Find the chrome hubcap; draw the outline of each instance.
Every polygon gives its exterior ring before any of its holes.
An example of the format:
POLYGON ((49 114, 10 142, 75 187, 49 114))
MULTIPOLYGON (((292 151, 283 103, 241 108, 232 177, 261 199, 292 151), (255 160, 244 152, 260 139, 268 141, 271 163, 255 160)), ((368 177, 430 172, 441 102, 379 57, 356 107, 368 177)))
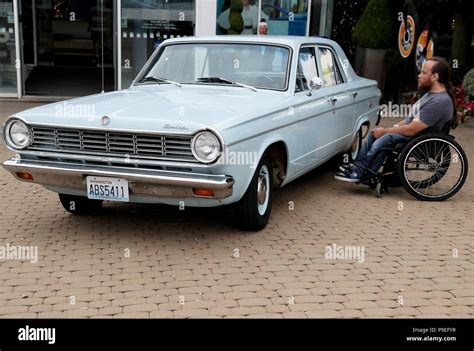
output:
POLYGON ((258 202, 259 204, 263 204, 265 202, 266 194, 266 189, 265 180, 263 177, 259 177, 258 192, 258 202))
POLYGON ((264 215, 268 206, 270 182, 268 169, 264 164, 259 171, 258 179, 257 184, 257 197, 258 211, 260 215, 264 215))
POLYGON ((359 133, 357 133, 351 148, 351 155, 353 161, 358 155, 359 149, 359 145, 360 131, 357 132, 359 133))

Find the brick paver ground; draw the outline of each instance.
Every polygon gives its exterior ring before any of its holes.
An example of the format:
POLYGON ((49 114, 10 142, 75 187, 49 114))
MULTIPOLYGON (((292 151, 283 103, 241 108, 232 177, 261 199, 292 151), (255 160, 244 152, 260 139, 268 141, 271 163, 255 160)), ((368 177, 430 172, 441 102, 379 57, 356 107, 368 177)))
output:
MULTIPOLYGON (((221 209, 187 209, 183 212, 171 207, 127 204, 106 204, 104 213, 89 217, 74 217, 63 210, 56 195, 37 185, 17 182, 4 170, 0 169, 0 245, 38 245, 39 259, 37 263, 9 260, 0 261, 0 317, 138 317, 317 317, 327 318, 402 317, 474 317, 474 311, 474 190, 472 170, 464 187, 456 196, 445 202, 419 202, 399 187, 381 199, 376 198, 373 189, 335 181, 333 177, 337 164, 331 162, 276 192, 271 221, 265 229, 256 233, 242 232, 229 223, 229 215, 221 209), (326 247, 333 244, 344 246, 362 246, 365 251, 364 261, 325 258, 326 247)), ((463 127, 452 132, 466 151, 472 168, 474 168, 474 128, 463 127)), ((0 122, 9 114, 32 105, 0 101, 0 122)), ((13 154, 2 147, 0 156, 3 160, 13 154)), ((394 121, 384 120, 387 125, 394 121)))

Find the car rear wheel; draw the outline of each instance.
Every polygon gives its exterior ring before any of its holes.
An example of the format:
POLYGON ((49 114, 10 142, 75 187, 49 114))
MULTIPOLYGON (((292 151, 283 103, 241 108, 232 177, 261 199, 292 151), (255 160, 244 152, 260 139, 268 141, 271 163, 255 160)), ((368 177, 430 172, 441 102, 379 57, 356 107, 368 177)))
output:
POLYGON ((241 228, 245 230, 256 231, 265 227, 269 220, 272 205, 273 189, 272 181, 273 177, 272 163, 269 157, 264 156, 260 162, 246 192, 240 201, 237 203, 236 208, 237 219, 241 228))
POLYGON ((95 213, 102 208, 102 200, 92 200, 85 197, 65 194, 58 194, 61 203, 64 209, 69 212, 76 215, 91 214, 95 213))

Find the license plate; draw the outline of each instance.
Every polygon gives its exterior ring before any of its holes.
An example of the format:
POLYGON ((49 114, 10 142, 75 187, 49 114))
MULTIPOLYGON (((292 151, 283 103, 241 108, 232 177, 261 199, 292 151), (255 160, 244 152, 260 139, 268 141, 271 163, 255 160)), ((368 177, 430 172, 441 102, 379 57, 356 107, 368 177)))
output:
POLYGON ((129 192, 128 181, 120 178, 102 177, 89 176, 86 178, 87 186, 87 195, 89 199, 106 200, 128 202, 129 200, 129 192))

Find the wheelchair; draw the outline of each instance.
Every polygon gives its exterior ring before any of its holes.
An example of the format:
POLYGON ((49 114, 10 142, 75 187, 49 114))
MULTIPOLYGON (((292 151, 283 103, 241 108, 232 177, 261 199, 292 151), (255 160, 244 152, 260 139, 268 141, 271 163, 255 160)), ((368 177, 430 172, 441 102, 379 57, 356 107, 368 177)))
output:
POLYGON ((427 201, 443 201, 455 195, 463 186, 468 174, 468 161, 465 153, 461 146, 455 141, 455 137, 449 134, 451 121, 442 130, 429 128, 419 133, 406 142, 397 144, 394 148, 382 148, 374 157, 374 161, 379 157, 384 157, 384 161, 378 172, 366 168, 362 177, 369 180, 363 182, 375 190, 376 194, 379 198, 388 193, 388 189, 402 186, 407 192, 418 200, 427 201))

